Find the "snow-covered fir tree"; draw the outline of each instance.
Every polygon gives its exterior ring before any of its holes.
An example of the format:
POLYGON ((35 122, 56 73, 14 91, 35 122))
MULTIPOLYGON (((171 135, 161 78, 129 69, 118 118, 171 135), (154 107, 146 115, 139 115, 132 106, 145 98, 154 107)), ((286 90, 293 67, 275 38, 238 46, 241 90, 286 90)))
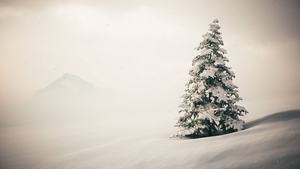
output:
POLYGON ((183 99, 182 103, 179 107, 181 108, 179 112, 181 114, 176 125, 180 129, 176 136, 181 136, 196 137, 203 134, 207 134, 211 136, 216 132, 221 131, 225 133, 237 131, 243 129, 244 121, 238 118, 249 112, 243 107, 236 105, 236 102, 243 99, 238 94, 237 86, 236 86, 231 82, 235 76, 230 67, 226 66, 226 62, 230 61, 223 55, 226 54, 226 50, 220 47, 223 43, 221 35, 219 31, 220 27, 217 20, 214 20, 212 24, 209 25, 209 32, 203 35, 203 40, 196 49, 200 51, 200 54, 195 57, 192 62, 192 67, 189 72, 190 78, 186 85, 185 93, 182 97, 183 99))

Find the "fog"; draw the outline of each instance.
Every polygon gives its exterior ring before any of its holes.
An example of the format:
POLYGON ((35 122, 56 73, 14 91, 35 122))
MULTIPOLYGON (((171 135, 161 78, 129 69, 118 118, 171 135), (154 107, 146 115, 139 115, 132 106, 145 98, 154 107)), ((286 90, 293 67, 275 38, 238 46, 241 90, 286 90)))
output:
POLYGON ((234 83, 239 86, 240 96, 247 100, 265 97, 281 97, 299 93, 299 43, 299 6, 297 1, 256 1, 246 2, 190 1, 186 2, 176 1, 153 1, 149 2, 129 1, 125 3, 121 1, 41 1, 9 1, 1 0, 0 5, 0 44, 2 48, 0 52, 0 101, 1 105, 13 105, 29 101, 37 90, 45 87, 66 73, 76 75, 98 87, 112 90, 158 106, 167 106, 171 111, 176 111, 188 77, 188 71, 191 67, 191 61, 198 53, 194 49, 202 39, 202 35, 207 32, 209 23, 215 19, 219 19, 224 42, 224 47, 228 52, 229 63, 236 75, 234 83))
POLYGON ((152 1, 146 2, 132 1, 71 1, 1 0, 0 6, 0 168, 173 168, 299 168, 299 151, 297 145, 299 141, 299 121, 300 81, 299 53, 300 41, 300 14, 298 1, 222 1, 152 1), (192 139, 169 139, 177 130, 174 125, 178 116, 178 107, 188 79, 192 61, 199 51, 194 50, 208 30, 208 25, 215 19, 219 19, 224 43, 223 48, 227 50, 228 64, 236 75, 233 83, 239 87, 239 94, 244 99, 237 104, 243 106, 251 113, 242 118, 246 123, 246 129, 240 132, 210 138, 192 139))

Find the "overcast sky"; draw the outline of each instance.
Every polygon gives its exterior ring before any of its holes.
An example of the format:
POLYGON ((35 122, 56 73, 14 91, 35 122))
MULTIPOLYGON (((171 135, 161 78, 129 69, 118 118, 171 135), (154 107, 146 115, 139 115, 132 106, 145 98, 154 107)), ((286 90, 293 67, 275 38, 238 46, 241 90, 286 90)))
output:
POLYGON ((45 87, 65 73, 74 74, 99 87, 108 88, 157 104, 179 105, 179 96, 183 94, 192 60, 199 52, 194 49, 202 39, 202 35, 207 32, 209 24, 215 19, 219 19, 222 34, 229 63, 236 75, 234 82, 239 88, 241 97, 248 100, 264 97, 283 97, 295 94, 300 94, 300 53, 300 5, 299 1, 286 0, 282 1, 274 0, 237 1, 232 0, 224 1, 204 1, 199 0, 181 1, 128 1, 116 0, 108 1, 86 0, 82 1, 30 0, 0 0, 0 105, 14 104, 28 101, 37 90, 45 87))

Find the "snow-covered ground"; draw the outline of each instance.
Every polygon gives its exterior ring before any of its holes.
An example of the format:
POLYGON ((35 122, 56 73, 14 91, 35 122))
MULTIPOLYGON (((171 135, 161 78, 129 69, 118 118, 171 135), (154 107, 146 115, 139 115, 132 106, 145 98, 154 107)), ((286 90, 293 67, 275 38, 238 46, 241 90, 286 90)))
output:
POLYGON ((219 136, 196 139, 170 139, 169 136, 178 130, 172 126, 175 124, 174 113, 167 113, 107 120, 89 122, 46 124, 32 125, 4 128, 0 129, 0 168, 7 169, 58 168, 56 169, 69 168, 154 168, 193 168, 197 169, 230 168, 274 168, 283 168, 296 169, 300 168, 300 110, 295 110, 291 111, 285 111, 257 118, 253 118, 246 123, 246 129, 240 132, 219 136))

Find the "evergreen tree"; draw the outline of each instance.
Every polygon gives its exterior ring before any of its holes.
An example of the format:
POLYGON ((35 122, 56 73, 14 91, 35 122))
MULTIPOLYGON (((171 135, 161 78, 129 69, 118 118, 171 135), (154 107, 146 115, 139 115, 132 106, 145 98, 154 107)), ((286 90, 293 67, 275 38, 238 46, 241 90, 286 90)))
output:
POLYGON ((238 118, 249 112, 243 107, 236 105, 236 102, 243 99, 238 94, 237 86, 236 86, 231 82, 235 76, 230 67, 226 66, 225 62, 230 61, 223 55, 227 53, 226 50, 220 47, 223 43, 221 35, 219 31, 220 27, 218 24, 218 20, 214 20, 212 24, 209 25, 209 32, 203 35, 203 40, 196 49, 200 51, 200 54, 193 59, 192 63, 192 67, 188 73, 191 77, 186 85, 185 93, 182 97, 183 99, 179 113, 181 114, 176 125, 181 130, 175 135, 180 136, 196 137, 202 134, 207 134, 211 137, 214 132, 221 131, 225 133, 237 131, 243 129, 244 121, 238 118))

